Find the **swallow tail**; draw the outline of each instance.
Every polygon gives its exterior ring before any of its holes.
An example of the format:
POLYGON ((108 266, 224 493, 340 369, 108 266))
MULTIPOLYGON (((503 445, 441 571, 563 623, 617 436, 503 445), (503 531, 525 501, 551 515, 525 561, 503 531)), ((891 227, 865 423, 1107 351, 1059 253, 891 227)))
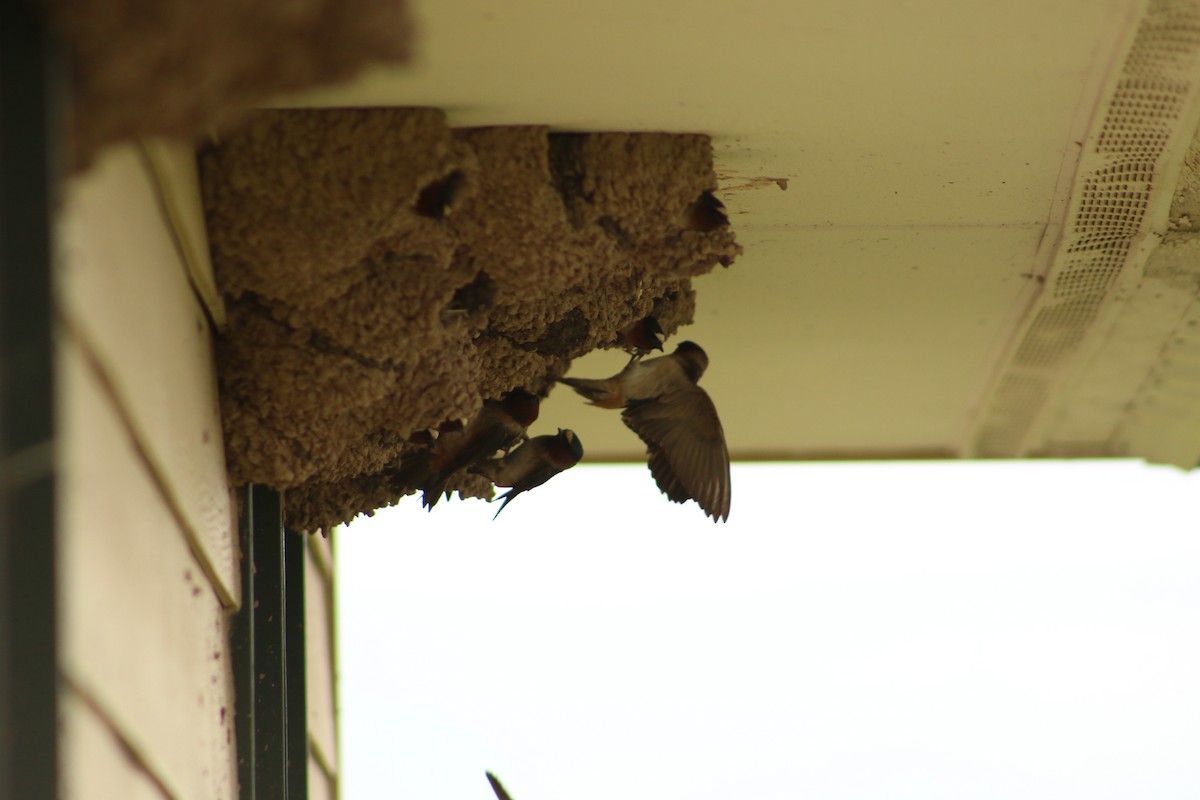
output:
POLYGON ((559 378, 561 382, 573 388, 576 392, 596 405, 607 407, 617 407, 621 405, 619 396, 613 391, 611 382, 605 380, 570 378, 559 378))
POLYGON ((423 487, 422 506, 430 511, 439 501, 445 492, 445 481, 443 478, 423 487))
POLYGON ((392 490, 400 494, 407 494, 422 487, 428 483, 432 476, 427 452, 422 451, 409 456, 405 456, 398 467, 386 469, 383 472, 392 490))
POLYGON ((493 517, 494 521, 504 509, 507 504, 518 495, 522 492, 517 489, 510 489, 496 498, 502 501, 499 509, 493 517))

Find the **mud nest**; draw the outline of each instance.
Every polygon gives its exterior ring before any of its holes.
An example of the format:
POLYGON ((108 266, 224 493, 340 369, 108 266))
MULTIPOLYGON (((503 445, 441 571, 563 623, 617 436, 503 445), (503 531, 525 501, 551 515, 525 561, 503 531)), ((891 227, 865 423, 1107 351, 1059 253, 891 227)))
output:
MULTIPOLYGON (((414 451, 413 434, 476 414, 482 403, 517 387, 544 396, 573 359, 596 348, 615 347, 619 330, 652 313, 667 334, 692 320, 695 298, 690 278, 731 263, 740 250, 728 225, 712 225, 696 212, 716 187, 708 136, 666 134, 552 134, 542 127, 450 129, 440 111, 428 109, 261 111, 199 158, 215 272, 228 304, 229 324, 217 342, 218 376, 230 479, 235 484, 258 482, 284 491, 287 525, 313 531, 396 502, 398 493, 381 474, 414 451)), ((450 483, 465 494, 488 496, 491 487, 477 477, 450 483)))

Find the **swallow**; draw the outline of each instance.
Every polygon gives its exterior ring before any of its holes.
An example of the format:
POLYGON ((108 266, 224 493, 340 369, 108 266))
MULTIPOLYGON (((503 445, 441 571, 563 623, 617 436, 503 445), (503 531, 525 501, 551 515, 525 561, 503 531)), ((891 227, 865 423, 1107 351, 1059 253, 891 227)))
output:
POLYGON ((514 443, 524 438, 527 427, 538 418, 539 398, 519 388, 505 394, 500 400, 485 400, 479 414, 464 428, 456 431, 451 424, 439 427, 439 435, 426 450, 419 451, 392 473, 394 486, 405 488, 421 488, 423 492, 423 506, 432 510, 445 491, 445 484, 452 475, 490 457, 498 451, 510 449, 514 443))
POLYGON ((511 800, 511 798, 506 791, 498 779, 491 772, 485 772, 487 778, 498 800, 511 800))
POLYGON ((450 432, 440 435, 431 452, 430 465, 433 477, 423 486, 423 505, 430 510, 436 505, 445 489, 445 482, 456 472, 491 457, 496 451, 506 451, 519 440, 525 438, 526 429, 538 418, 539 398, 519 388, 506 394, 499 400, 486 400, 480 412, 465 429, 459 432, 450 432))
POLYGON ((559 378, 594 405, 604 408, 622 408, 622 421, 641 438, 647 447, 649 468, 660 489, 671 501, 681 503, 693 499, 714 522, 728 519, 731 501, 730 461, 723 431, 714 403, 697 383, 709 364, 706 353, 694 342, 684 341, 669 355, 633 361, 619 373, 607 379, 559 378))
POLYGON ((708 232, 729 224, 723 203, 710 191, 704 191, 699 196, 688 208, 688 223, 690 228, 703 232, 708 232))
POLYGON ((618 341, 623 349, 630 353, 634 359, 640 358, 655 350, 662 351, 663 332, 655 316, 647 316, 635 322, 628 327, 618 332, 618 341))
POLYGON ((502 500, 501 506, 494 516, 494 520, 508 503, 518 495, 542 484, 561 472, 572 467, 581 460, 583 453, 581 442, 572 430, 559 429, 557 434, 533 437, 502 458, 486 460, 474 466, 471 472, 486 476, 494 485, 510 489, 496 499, 502 500))

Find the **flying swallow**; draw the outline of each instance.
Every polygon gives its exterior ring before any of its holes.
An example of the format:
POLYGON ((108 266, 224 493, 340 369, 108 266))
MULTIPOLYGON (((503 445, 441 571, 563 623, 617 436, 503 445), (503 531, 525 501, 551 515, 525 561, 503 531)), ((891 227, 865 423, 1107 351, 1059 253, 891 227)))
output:
POLYGON ((709 364, 705 352, 696 344, 685 340, 669 355, 631 362, 619 373, 607 379, 559 378, 594 405, 606 408, 623 408, 622 420, 647 446, 649 467, 660 489, 671 501, 681 503, 694 499, 714 522, 728 519, 731 500, 731 482, 728 450, 715 406, 705 391, 696 384, 709 364))
POLYGON ((691 229, 708 232, 729 224, 723 203, 710 191, 704 191, 691 205, 688 210, 688 222, 691 229))
POLYGON ((557 434, 532 437, 502 458, 482 461, 472 468, 472 472, 483 475, 498 486, 510 489, 499 497, 502 503, 494 518, 495 519, 508 503, 521 493, 541 485, 559 473, 574 466, 581 460, 583 453, 581 442, 572 430, 560 429, 557 434))
POLYGON ((506 791, 498 779, 491 772, 485 772, 487 778, 498 800, 511 800, 511 798, 506 791))
POLYGON ((449 478, 457 472, 490 457, 498 451, 507 450, 517 441, 525 437, 526 428, 537 419, 539 408, 539 398, 519 388, 504 395, 500 400, 485 400, 479 413, 466 427, 456 431, 450 424, 439 427, 439 435, 427 448, 409 457, 408 461, 392 472, 392 480, 397 487, 408 488, 422 487, 423 492, 423 505, 431 510, 440 499, 449 478))
POLYGON ((655 316, 647 316, 635 322, 628 327, 618 332, 618 341, 623 349, 631 353, 634 358, 640 358, 655 350, 662 351, 663 332, 655 316))

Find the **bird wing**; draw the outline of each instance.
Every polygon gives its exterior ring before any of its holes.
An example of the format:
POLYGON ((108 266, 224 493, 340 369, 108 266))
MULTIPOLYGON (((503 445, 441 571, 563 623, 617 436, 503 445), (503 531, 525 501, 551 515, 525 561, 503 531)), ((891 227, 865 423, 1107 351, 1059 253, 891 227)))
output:
POLYGON ((508 446, 517 436, 500 425, 492 425, 475 432, 454 450, 442 455, 442 459, 434 459, 439 462, 422 487, 423 494, 422 501, 423 506, 430 511, 440 500, 444 492, 448 496, 446 485, 451 477, 460 470, 488 458, 495 452, 508 446))
MULTIPOLYGON (((494 520, 511 500, 522 493, 543 484, 561 471, 559 467, 551 463, 538 459, 537 464, 534 468, 524 474, 518 479, 513 481, 509 490, 496 498, 502 501, 499 509, 494 516, 494 520)), ((527 444, 523 447, 533 447, 533 444, 527 444)))
POLYGON ((512 800, 498 779, 491 773, 487 771, 486 775, 498 799, 499 800, 512 800))
POLYGON ((540 486, 563 470, 553 463, 539 461, 536 467, 523 475, 520 479, 514 482, 513 488, 518 493, 540 486))
POLYGON ((707 394, 696 385, 649 400, 633 403, 622 412, 623 422, 641 438, 648 448, 650 469, 660 489, 674 502, 683 502, 693 498, 714 521, 728 518, 731 500, 731 483, 728 451, 716 408, 707 394))
POLYGON ((448 454, 439 468, 440 477, 444 479, 463 468, 489 457, 497 451, 504 449, 514 441, 520 434, 516 427, 507 427, 501 424, 492 424, 475 431, 454 451, 448 454))

